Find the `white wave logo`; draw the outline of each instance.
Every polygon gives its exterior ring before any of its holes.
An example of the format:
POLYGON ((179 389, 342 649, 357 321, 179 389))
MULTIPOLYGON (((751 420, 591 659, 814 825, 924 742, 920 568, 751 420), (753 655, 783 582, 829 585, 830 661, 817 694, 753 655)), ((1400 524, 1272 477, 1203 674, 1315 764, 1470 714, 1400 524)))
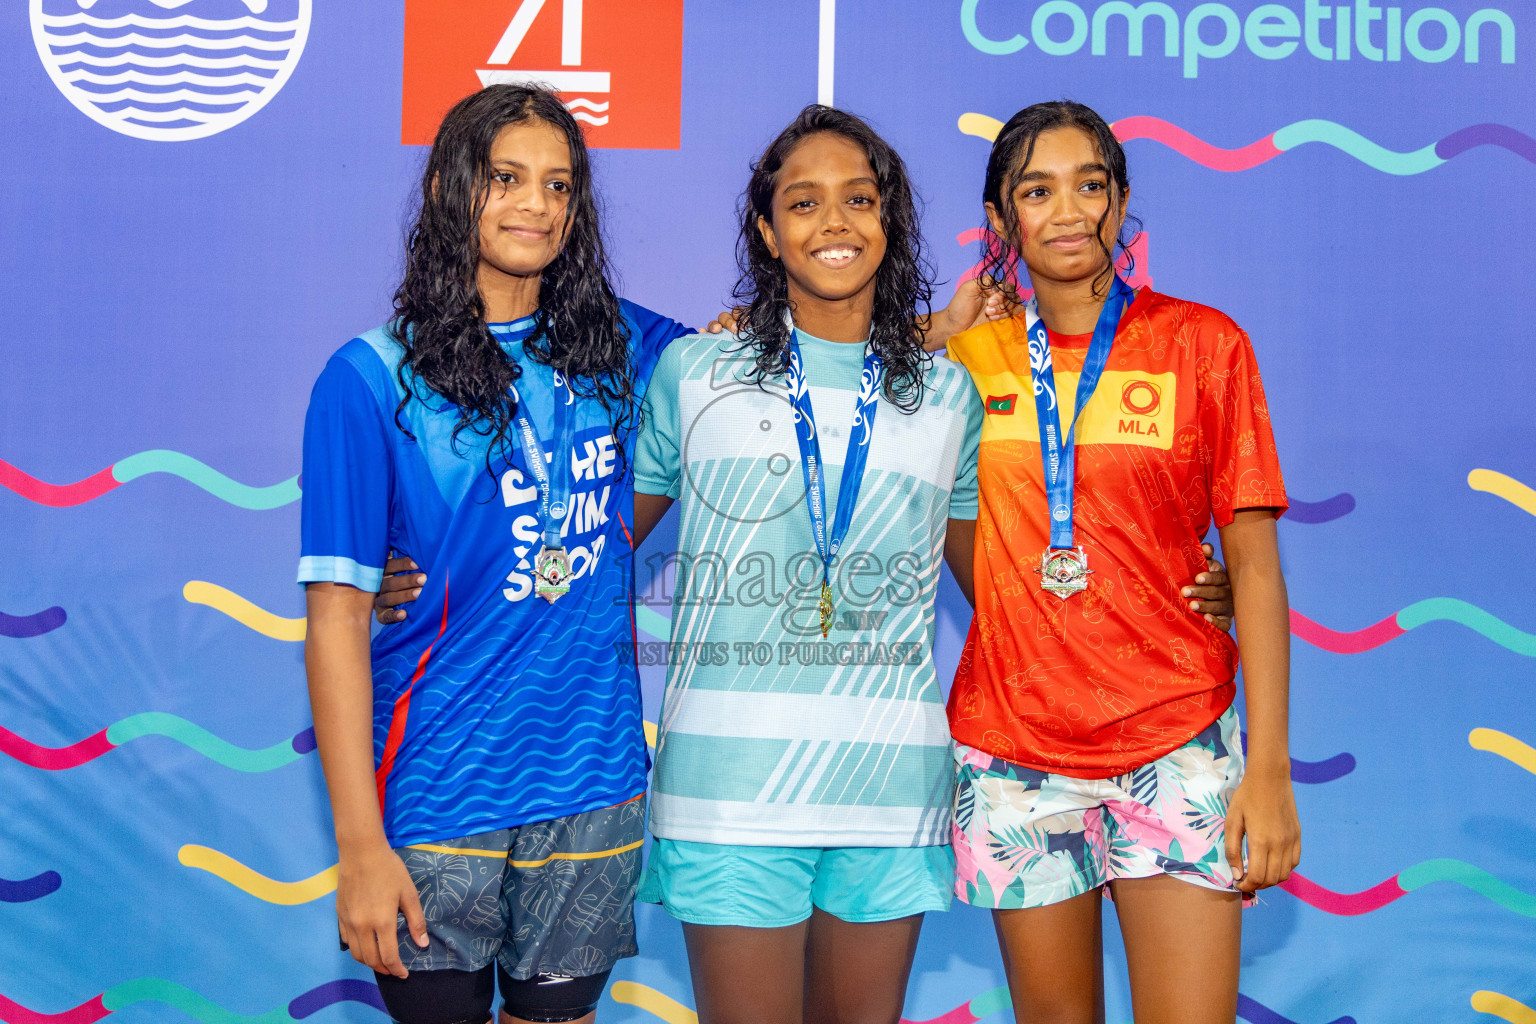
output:
POLYGON ((153 141, 183 141, 215 135, 253 116, 283 88, 302 55, 310 25, 312 0, 30 0, 31 26, 36 49, 51 79, 70 102, 97 123, 128 136, 153 141))

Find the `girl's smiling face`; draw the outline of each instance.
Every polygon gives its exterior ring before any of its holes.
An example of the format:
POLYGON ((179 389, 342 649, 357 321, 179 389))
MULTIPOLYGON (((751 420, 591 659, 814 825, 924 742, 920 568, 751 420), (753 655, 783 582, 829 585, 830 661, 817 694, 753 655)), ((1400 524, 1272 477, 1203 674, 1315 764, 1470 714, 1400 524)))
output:
POLYGON ((497 135, 489 153, 490 177, 478 231, 481 272, 521 278, 536 277, 557 257, 563 243, 572 188, 572 163, 568 141, 558 129, 543 121, 530 119, 506 125, 497 135))
POLYGON ((1010 174, 1012 225, 992 203, 985 204, 992 231, 1009 240, 1027 267, 1031 278, 1065 283, 1090 279, 1101 273, 1116 242, 1124 216, 1126 193, 1121 184, 1112 180, 1092 136, 1073 126, 1044 131, 1036 139, 1027 165, 1010 174))
POLYGON ((773 257, 783 262, 791 301, 797 306, 862 302, 873 308, 876 273, 886 253, 886 238, 881 216, 879 183, 863 148, 841 135, 821 131, 802 140, 782 163, 774 192, 771 221, 760 216, 756 225, 773 257))

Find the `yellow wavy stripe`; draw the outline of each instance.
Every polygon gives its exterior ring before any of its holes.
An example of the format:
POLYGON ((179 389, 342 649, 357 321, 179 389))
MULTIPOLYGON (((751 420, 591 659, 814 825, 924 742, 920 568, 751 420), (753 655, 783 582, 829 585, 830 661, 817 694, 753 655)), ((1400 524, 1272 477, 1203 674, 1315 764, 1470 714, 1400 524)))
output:
POLYGON ((271 638, 284 641, 299 642, 306 638, 306 618, 284 618, 263 609, 230 590, 208 582, 193 580, 184 585, 183 596, 189 602, 208 606, 227 615, 246 627, 271 638))
POLYGON ((1536 515, 1536 490, 1507 475, 1486 469, 1473 469, 1468 476, 1468 484, 1475 490, 1493 494, 1510 502, 1528 514, 1536 515))
POLYGON ((628 981, 615 981, 610 988, 610 995, 615 1002, 635 1006, 670 1024, 698 1024, 698 1014, 679 1002, 645 985, 628 981))
POLYGON ((534 861, 511 861, 512 865, 519 868, 532 868, 542 866, 552 860, 591 860, 623 853, 640 848, 644 844, 642 840, 617 848, 600 851, 573 853, 556 853, 542 859, 534 861))
POLYGON ((1476 749, 1493 753, 1505 758, 1529 772, 1536 774, 1536 749, 1516 738, 1494 729, 1480 727, 1473 729, 1469 735, 1469 743, 1476 749))
POLYGON ((289 906, 307 903, 333 892, 337 885, 338 868, 334 865, 309 878, 295 882, 280 882, 262 875, 220 851, 189 843, 181 847, 177 859, 184 865, 210 872, 224 881, 265 902, 289 906))
MULTIPOLYGON (((528 861, 512 860, 512 866, 525 869, 543 866, 553 860, 587 860, 616 855, 636 849, 643 845, 643 840, 617 848, 599 851, 571 853, 554 853, 540 860, 528 861)), ((509 856, 509 852, 500 852, 465 849, 433 844, 411 844, 408 848, 443 854, 487 857, 503 859, 509 856)))
POLYGON ((1497 1016, 1512 1024, 1536 1024, 1536 1010, 1509 996, 1482 989, 1471 996, 1471 1007, 1477 1012, 1497 1016))
POLYGON ((647 745, 654 749, 656 743, 658 731, 658 727, 656 723, 649 721, 644 721, 643 724, 647 745))
POLYGON ((965 134, 981 138, 989 142, 993 142, 1003 126, 1003 122, 991 117, 975 113, 966 113, 961 115, 958 121, 959 130, 965 134))
POLYGON ((474 856, 502 859, 507 858, 507 851, 491 851, 459 848, 433 844, 421 843, 423 844, 410 844, 408 848, 422 851, 453 855, 474 856))

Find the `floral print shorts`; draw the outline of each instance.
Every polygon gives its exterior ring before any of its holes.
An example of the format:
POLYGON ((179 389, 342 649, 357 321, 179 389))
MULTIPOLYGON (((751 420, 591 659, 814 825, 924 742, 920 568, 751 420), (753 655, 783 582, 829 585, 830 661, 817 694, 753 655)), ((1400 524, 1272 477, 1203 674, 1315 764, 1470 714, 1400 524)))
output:
POLYGON ((417 887, 429 935, 429 947, 418 947, 408 932, 403 914, 398 919, 399 949, 403 965, 410 971, 452 969, 472 972, 495 960, 516 980, 542 973, 583 977, 609 970, 618 959, 636 955, 633 901, 640 874, 645 802, 639 796, 625 804, 466 837, 396 848, 417 887))
POLYGON ((1021 767, 964 745, 956 744, 958 768, 953 833, 957 867, 956 894, 968 904, 997 909, 1037 908, 1060 902, 1104 886, 1112 880, 1168 874, 1212 889, 1233 890, 1233 876, 1224 851, 1226 808, 1243 775, 1244 759, 1236 710, 1229 707, 1218 720, 1183 746, 1129 773, 1103 779, 1083 779, 1021 767))

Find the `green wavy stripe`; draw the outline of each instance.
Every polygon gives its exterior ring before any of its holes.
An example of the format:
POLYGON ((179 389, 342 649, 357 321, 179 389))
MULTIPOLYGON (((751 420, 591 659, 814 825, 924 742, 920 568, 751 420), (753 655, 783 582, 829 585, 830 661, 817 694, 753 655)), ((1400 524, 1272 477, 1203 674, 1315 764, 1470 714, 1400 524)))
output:
POLYGON ((286 1006, 261 1014, 248 1016, 231 1012, 199 994, 168 980, 153 978, 141 978, 115 986, 102 995, 102 1004, 108 1010, 114 1012, 131 1004, 144 1001, 156 1001, 173 1007, 206 1024, 290 1024, 294 1019, 287 1011, 286 1006))
POLYGON ((1447 881, 1456 883, 1472 890, 1504 908, 1524 916, 1536 918, 1536 896, 1516 888, 1485 871, 1470 864, 1453 859, 1435 859, 1418 864, 1401 872, 1398 877, 1398 883, 1406 892, 1434 882, 1447 881))
POLYGON ((1436 155, 1434 144, 1409 153, 1399 153, 1385 148, 1341 125, 1327 120, 1310 119, 1298 122, 1277 130, 1272 137, 1273 144, 1280 150, 1285 151, 1307 143, 1323 143, 1334 147, 1380 171, 1396 175, 1415 175, 1434 168, 1446 162, 1436 155))
POLYGON ((250 750, 236 746, 195 724, 172 714, 161 712, 145 712, 128 717, 110 726, 107 731, 107 740, 115 745, 121 745, 144 736, 159 735, 173 739, 223 766, 240 771, 255 773, 271 771, 301 758, 289 739, 264 749, 250 750))
POLYGON ((638 605, 635 608, 635 619, 637 628, 658 639, 665 641, 670 639, 671 632, 669 619, 650 608, 638 605))
POLYGON ((130 456, 115 463, 112 469, 114 479, 123 484, 142 476, 154 473, 166 473, 180 477, 226 502, 246 510, 268 510, 284 506, 298 500, 301 495, 297 476, 277 484, 265 487, 253 487, 237 482, 195 459, 182 453, 168 450, 152 450, 130 456))
POLYGON ((1396 616, 1398 626, 1407 631, 1433 621, 1453 621, 1473 630, 1495 643, 1515 653, 1536 658, 1536 636, 1517 629, 1478 607, 1464 601, 1448 598, 1433 598, 1417 602, 1401 610, 1396 616))
POLYGON ((1009 991, 1005 985, 985 992, 972 999, 969 1004, 969 1009, 971 1013, 978 1021, 996 1013, 1013 1008, 1009 991))

